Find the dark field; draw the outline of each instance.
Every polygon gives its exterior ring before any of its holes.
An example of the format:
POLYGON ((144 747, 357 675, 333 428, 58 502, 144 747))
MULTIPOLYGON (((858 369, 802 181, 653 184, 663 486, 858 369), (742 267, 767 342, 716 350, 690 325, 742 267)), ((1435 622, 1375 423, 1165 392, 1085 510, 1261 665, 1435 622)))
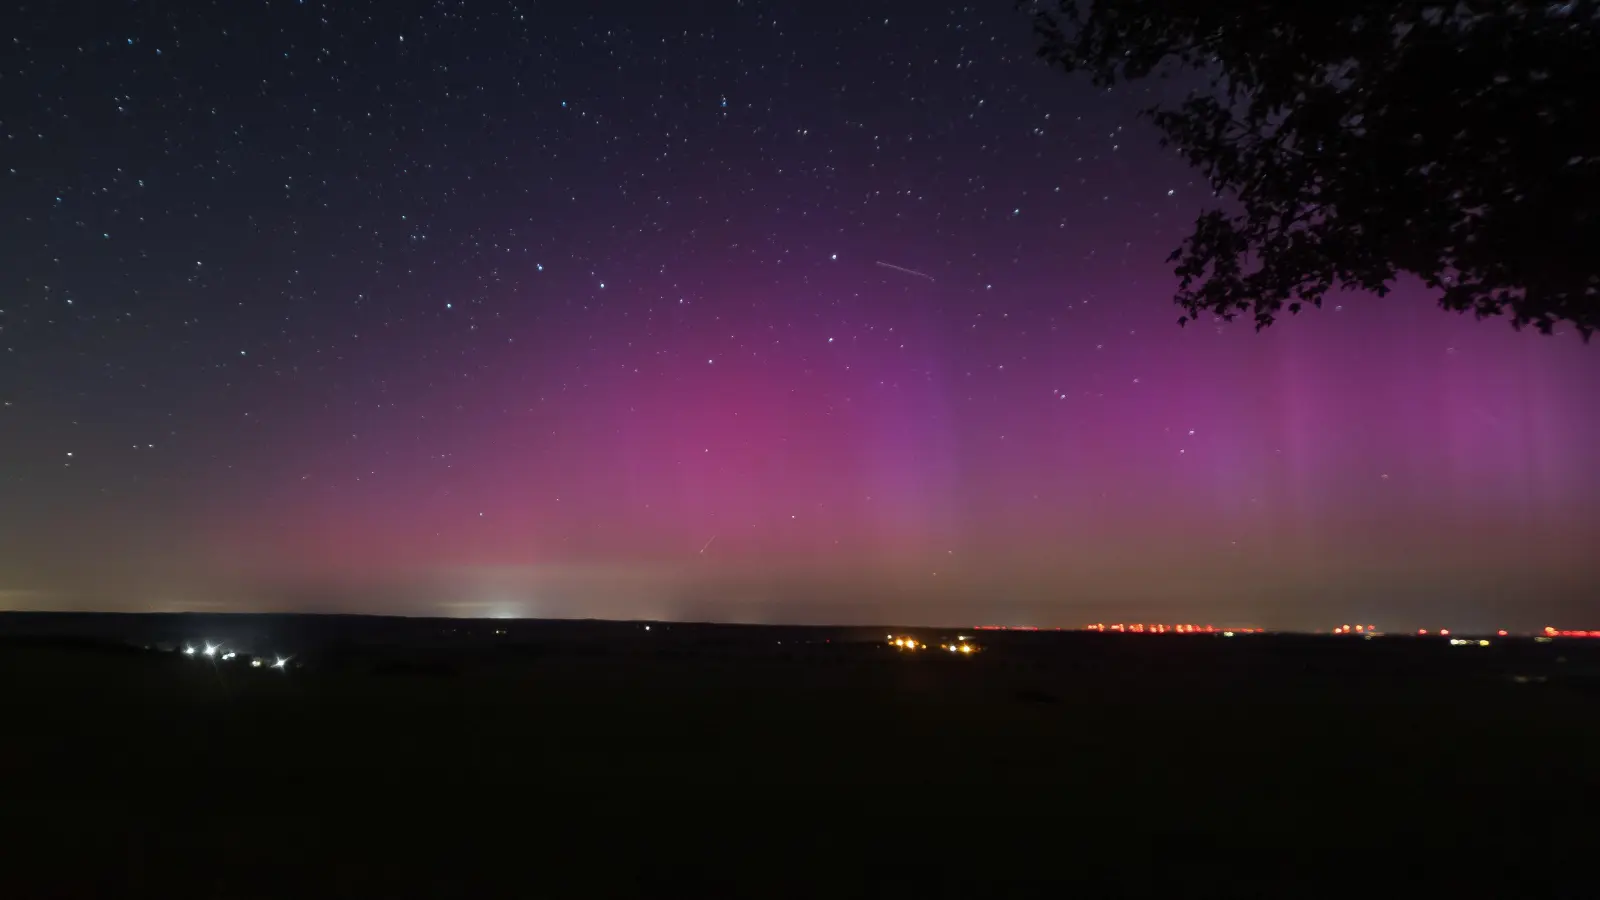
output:
POLYGON ((797 629, 692 625, 247 617, 60 617, 0 615, 0 693, 7 863, 0 896, 251 896, 896 895, 924 892, 1187 896, 1301 896, 1375 879, 1395 890, 1433 895, 1449 883, 1488 896, 1594 896, 1595 786, 1600 776, 1600 641, 1493 639, 1492 647, 1451 647, 1444 639, 968 632, 983 649, 968 659, 936 648, 956 632, 908 629, 935 647, 909 655, 883 645, 888 629, 797 629), (159 649, 209 639, 250 652, 296 654, 284 672, 159 649))

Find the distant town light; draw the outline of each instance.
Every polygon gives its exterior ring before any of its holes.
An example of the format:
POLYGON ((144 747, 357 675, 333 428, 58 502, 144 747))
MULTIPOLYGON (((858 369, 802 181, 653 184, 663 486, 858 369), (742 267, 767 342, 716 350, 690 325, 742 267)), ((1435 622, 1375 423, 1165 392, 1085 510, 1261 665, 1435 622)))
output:
POLYGON ((183 650, 184 655, 193 656, 196 652, 195 648, 191 646, 185 646, 183 650))
POLYGON ((216 655, 216 651, 219 649, 217 645, 211 645, 207 644, 204 650, 204 654, 209 657, 213 657, 216 655))

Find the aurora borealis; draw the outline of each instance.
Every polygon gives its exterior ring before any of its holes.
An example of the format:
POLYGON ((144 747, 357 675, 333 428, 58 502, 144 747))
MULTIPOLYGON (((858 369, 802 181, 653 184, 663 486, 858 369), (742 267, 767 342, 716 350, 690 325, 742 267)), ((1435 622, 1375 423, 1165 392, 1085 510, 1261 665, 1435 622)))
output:
POLYGON ((1571 333, 1548 337, 1441 313, 1414 284, 1382 299, 1352 293, 1256 335, 1248 323, 1177 326, 1167 254, 1212 196, 1200 177, 1162 149, 1135 112, 1155 99, 1143 86, 1100 92, 1033 61, 1027 20, 1009 5, 725 3, 658 5, 492 5, 271 3, 209 9, 118 4, 91 18, 49 7, 1 51, 0 183, 0 606, 556 615, 775 621, 1080 624, 1097 618, 1239 620, 1306 629, 1356 619, 1400 627, 1585 625, 1600 586, 1600 356, 1571 333))

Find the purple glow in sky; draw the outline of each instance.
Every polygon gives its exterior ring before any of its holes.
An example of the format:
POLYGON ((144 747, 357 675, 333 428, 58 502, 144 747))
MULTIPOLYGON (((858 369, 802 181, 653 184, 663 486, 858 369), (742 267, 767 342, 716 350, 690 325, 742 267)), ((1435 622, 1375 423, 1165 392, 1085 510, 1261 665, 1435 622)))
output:
POLYGON ((429 5, 279 6, 158 16, 135 7, 92 19, 48 12, 23 40, 5 92, 17 168, 1 175, 0 604, 870 622, 1081 622, 1175 618, 1317 628, 1356 618, 1395 627, 1527 627, 1592 618, 1600 575, 1600 357, 1571 334, 1545 337, 1444 314, 1414 285, 1382 300, 1353 294, 1256 335, 1248 324, 1177 326, 1167 255, 1211 195, 1133 114, 1151 94, 1095 91, 1031 61, 1028 24, 1004 2, 959 10, 896 2, 833 8, 733 1, 681 19, 625 7, 604 18, 499 10, 443 17, 429 5))

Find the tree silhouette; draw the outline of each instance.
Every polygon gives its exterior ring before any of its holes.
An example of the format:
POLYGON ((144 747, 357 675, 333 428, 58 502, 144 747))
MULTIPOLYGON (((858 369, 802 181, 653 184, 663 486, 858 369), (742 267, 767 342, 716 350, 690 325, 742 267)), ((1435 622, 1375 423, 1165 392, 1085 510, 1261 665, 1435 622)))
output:
POLYGON ((1515 328, 1531 325, 1547 334, 1566 321, 1587 340, 1600 322, 1600 34, 1600 3, 1529 0, 1464 0, 1436 3, 1370 0, 1018 0, 1033 10, 1040 57, 1070 72, 1087 72, 1096 85, 1182 74, 1207 84, 1178 105, 1145 110, 1170 145, 1204 173, 1227 209, 1207 209, 1174 254, 1183 318, 1253 313, 1258 330, 1337 289, 1387 293, 1398 274, 1413 273, 1438 293, 1441 307, 1482 317, 1506 314, 1515 328))

